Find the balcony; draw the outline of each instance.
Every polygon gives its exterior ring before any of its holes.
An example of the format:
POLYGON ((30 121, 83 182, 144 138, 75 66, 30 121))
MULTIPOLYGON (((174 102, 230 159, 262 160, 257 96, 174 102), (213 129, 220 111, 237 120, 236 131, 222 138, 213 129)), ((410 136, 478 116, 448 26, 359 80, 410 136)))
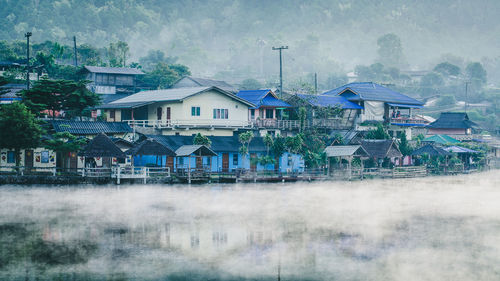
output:
POLYGON ((224 119, 195 119, 181 120, 123 120, 123 122, 127 122, 131 127, 146 127, 158 129, 164 129, 187 128, 251 128, 252 124, 247 121, 243 121, 224 119))
POLYGON ((424 125, 428 123, 425 119, 414 117, 402 116, 400 117, 390 118, 390 123, 405 124, 413 124, 424 125))
MULTIPOLYGON (((353 127, 353 120, 349 120, 341 118, 336 118, 334 119, 320 119, 304 120, 303 128, 311 128, 334 129, 349 129, 353 127)), ((253 128, 264 129, 272 129, 289 130, 298 129, 301 127, 300 120, 287 120, 265 119, 261 119, 257 120, 253 120, 252 123, 253 128)))

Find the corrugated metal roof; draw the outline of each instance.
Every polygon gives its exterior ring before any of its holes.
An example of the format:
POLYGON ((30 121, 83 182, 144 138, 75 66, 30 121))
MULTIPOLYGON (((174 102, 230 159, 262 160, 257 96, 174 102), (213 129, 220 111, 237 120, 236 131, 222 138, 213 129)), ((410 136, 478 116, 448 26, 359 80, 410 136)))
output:
POLYGON ((111 103, 105 104, 98 106, 94 107, 97 109, 115 109, 132 108, 136 108, 144 106, 155 102, 126 102, 124 103, 111 103))
POLYGON ((388 103, 389 106, 397 107, 402 108, 423 108, 423 106, 421 105, 404 104, 397 103, 388 103))
POLYGON ((375 101, 380 101, 394 103, 417 105, 423 105, 424 103, 405 95, 388 88, 372 82, 353 82, 355 83, 350 83, 332 90, 326 92, 322 94, 331 96, 344 95, 348 99, 352 101, 362 100, 375 101), (349 95, 348 93, 354 93, 349 95))
POLYGON ((297 98, 298 97, 305 101, 314 106, 325 107, 333 107, 340 106, 344 109, 363 109, 363 107, 350 101, 347 99, 341 96, 316 95, 297 94, 297 98))
POLYGON ((447 150, 445 151, 456 153, 479 153, 478 151, 470 149, 463 147, 455 146, 451 146, 443 149, 447 150))
POLYGON ((421 141, 424 142, 433 142, 442 144, 453 143, 459 143, 461 142, 447 135, 443 135, 439 134, 441 135, 434 135, 426 138, 421 141))
POLYGON ((176 156, 175 152, 166 146, 157 141, 153 139, 146 139, 125 152, 128 155, 159 155, 176 156))
POLYGON ((108 105, 119 104, 135 102, 158 102, 169 101, 173 102, 177 101, 181 101, 188 97, 212 90, 216 91, 249 106, 255 106, 247 101, 242 99, 231 93, 217 87, 189 87, 185 88, 180 88, 159 90, 145 91, 140 92, 112 102, 108 105))
MULTIPOLYGON (((238 152, 241 145, 239 141, 238 136, 207 136, 211 141, 211 149, 216 152, 222 153, 223 152, 232 152, 230 153, 238 152)), ((146 137, 155 139, 159 142, 165 145, 175 151, 180 147, 184 145, 188 145, 193 144, 194 136, 179 136, 171 135, 173 136, 159 135, 149 135, 146 137)), ((266 152, 267 150, 262 137, 254 137, 249 145, 249 152, 252 153, 262 152, 266 152)))
POLYGON ((428 125, 432 128, 449 129, 460 129, 475 128, 480 127, 476 123, 469 120, 467 113, 459 112, 443 112, 437 120, 428 125))
POLYGON ((184 78, 186 78, 191 80, 197 84, 201 86, 213 86, 218 87, 224 89, 229 89, 234 90, 235 88, 234 86, 224 81, 220 80, 218 80, 203 78, 188 76, 184 78))
POLYGON ((180 156, 180 157, 193 155, 193 154, 197 156, 216 156, 217 154, 209 148, 207 146, 201 145, 184 145, 180 147, 175 151, 176 156, 180 156))
POLYGON ((328 157, 350 156, 368 156, 368 153, 359 145, 349 145, 345 146, 343 145, 341 146, 330 146, 326 147, 324 151, 328 157))
POLYGON ((292 107, 291 105, 277 98, 269 88, 265 90, 244 90, 237 92, 237 96, 248 101, 256 106, 253 108, 259 108, 263 106, 270 107, 292 107))
POLYGON ((129 68, 109 67, 88 66, 84 66, 84 68, 93 73, 100 73, 115 74, 136 75, 144 75, 145 73, 138 69, 134 68, 129 68))
POLYGON ((125 122, 116 122, 82 121, 60 120, 52 120, 50 122, 56 132, 68 132, 75 135, 96 135, 100 133, 111 134, 133 132, 132 128, 125 122))

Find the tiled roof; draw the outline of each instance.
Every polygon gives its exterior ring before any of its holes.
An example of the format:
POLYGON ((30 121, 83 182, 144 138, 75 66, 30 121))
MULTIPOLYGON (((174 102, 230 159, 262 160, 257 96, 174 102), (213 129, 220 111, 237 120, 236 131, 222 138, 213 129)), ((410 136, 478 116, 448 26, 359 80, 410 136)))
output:
POLYGON ((92 73, 97 73, 116 74, 137 75, 145 75, 143 74, 145 73, 138 69, 134 68, 128 68, 112 67, 108 67, 88 66, 84 66, 85 69, 92 73))
POLYGON ((321 94, 324 95, 334 96, 341 95, 352 101, 364 100, 373 101, 378 101, 411 105, 423 105, 424 103, 388 88, 372 82, 353 82, 321 94))
POLYGON ((393 140, 378 140, 366 139, 361 142, 362 146, 369 155, 370 157, 377 158, 381 158, 402 157, 401 153, 393 140))
POLYGON ((0 98, 19 100, 21 100, 21 99, 17 94, 21 91, 27 88, 25 84, 5 84, 7 85, 0 86, 0 89, 8 91, 5 94, 1 95, 0 94, 0 98))
POLYGON ((458 112, 443 112, 437 120, 428 125, 432 128, 451 129, 463 129, 479 127, 476 123, 470 121, 468 116, 466 113, 458 112))
POLYGON ((334 107, 338 105, 345 109, 363 109, 360 105, 356 104, 341 96, 316 95, 297 94, 297 98, 298 97, 310 104, 314 106, 325 107, 334 107))
POLYGON ((132 108, 136 108, 144 106, 155 102, 148 101, 150 102, 135 102, 115 103, 109 103, 100 105, 95 107, 97 109, 117 109, 132 108))
POLYGON ((279 99, 273 94, 271 90, 267 89, 268 90, 244 90, 237 92, 237 96, 250 102, 255 104, 255 108, 259 108, 263 106, 270 107, 291 107, 291 105, 279 99))
POLYGON ((109 103, 108 105, 129 103, 144 102, 181 101, 189 97, 209 91, 213 90, 218 92, 238 101, 248 105, 249 106, 253 106, 253 104, 246 101, 229 92, 223 90, 217 87, 189 87, 185 88, 180 88, 160 90, 143 91, 109 103))
POLYGON ((84 121, 58 120, 49 121, 56 132, 68 132, 75 135, 96 135, 100 133, 109 134, 124 133, 133 132, 132 128, 125 122, 116 122, 84 121))

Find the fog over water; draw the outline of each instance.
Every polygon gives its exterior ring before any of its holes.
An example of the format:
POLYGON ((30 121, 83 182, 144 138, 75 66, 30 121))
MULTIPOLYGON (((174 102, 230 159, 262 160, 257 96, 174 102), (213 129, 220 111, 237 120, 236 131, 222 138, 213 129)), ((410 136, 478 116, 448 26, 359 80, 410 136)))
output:
POLYGON ((205 280, 277 280, 279 271, 282 280, 500 280, 500 175, 497 170, 484 173, 459 176, 393 180, 368 180, 356 182, 327 182, 271 184, 177 185, 151 185, 34 187, 0 186, 0 280, 28 279, 95 280, 101 279, 124 280, 205 280))

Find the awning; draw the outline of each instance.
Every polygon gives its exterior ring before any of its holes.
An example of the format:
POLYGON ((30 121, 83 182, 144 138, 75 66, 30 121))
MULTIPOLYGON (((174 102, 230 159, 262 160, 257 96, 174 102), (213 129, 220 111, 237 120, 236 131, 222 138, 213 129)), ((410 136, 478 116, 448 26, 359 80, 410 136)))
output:
POLYGON ((406 104, 390 103, 386 103, 390 106, 402 108, 423 108, 423 106, 422 105, 406 104))

